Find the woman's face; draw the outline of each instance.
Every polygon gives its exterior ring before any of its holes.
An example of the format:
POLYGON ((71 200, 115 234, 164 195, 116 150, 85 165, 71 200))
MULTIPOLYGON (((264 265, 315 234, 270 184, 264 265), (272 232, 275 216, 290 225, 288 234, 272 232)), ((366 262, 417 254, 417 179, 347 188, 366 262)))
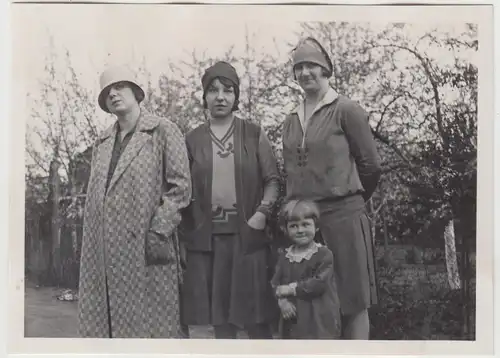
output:
POLYGON ((288 235, 295 245, 300 246, 306 246, 310 244, 313 240, 315 236, 316 232, 316 228, 315 224, 314 219, 310 218, 301 218, 297 220, 289 220, 287 223, 287 229, 288 235))
POLYGON ((295 76, 299 84, 305 92, 318 92, 321 88, 321 81, 325 78, 323 74, 323 68, 319 65, 307 62, 297 64, 294 68, 295 76))
POLYGON ((229 86, 222 84, 217 77, 208 87, 205 96, 206 103, 209 110, 213 118, 224 118, 228 116, 232 111, 236 97, 235 92, 233 86, 229 86))
POLYGON ((114 114, 126 113, 130 111, 133 107, 137 105, 138 103, 133 90, 130 84, 126 82, 119 82, 112 85, 106 98, 106 104, 110 112, 114 114))

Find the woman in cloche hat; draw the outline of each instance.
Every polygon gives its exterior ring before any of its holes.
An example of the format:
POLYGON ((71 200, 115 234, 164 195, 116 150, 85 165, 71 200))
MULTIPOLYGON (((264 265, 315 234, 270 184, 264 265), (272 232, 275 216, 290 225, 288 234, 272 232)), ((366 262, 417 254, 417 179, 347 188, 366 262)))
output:
POLYGON ((93 148, 91 171, 86 198, 80 268, 79 293, 79 331, 81 336, 99 338, 178 338, 182 336, 179 312, 179 289, 180 269, 179 246, 176 230, 181 218, 180 211, 188 205, 191 197, 191 183, 188 158, 183 136, 177 126, 168 120, 143 113, 140 104, 144 97, 144 90, 138 85, 130 71, 123 67, 114 67, 105 71, 100 78, 101 91, 98 97, 98 102, 101 109, 116 116, 116 122, 99 136, 93 148))
POLYGON ((206 70, 201 80, 203 91, 203 104, 208 113, 208 120, 187 134, 186 139, 190 160, 194 200, 184 212, 181 226, 182 240, 186 247, 186 268, 182 293, 182 316, 186 325, 213 325, 216 338, 236 338, 238 329, 244 329, 251 339, 272 339, 270 324, 278 313, 271 286, 268 267, 269 243, 265 233, 266 219, 278 195, 278 174, 276 161, 269 141, 264 131, 257 124, 236 117, 233 112, 238 109, 240 80, 235 69, 227 62, 217 62, 206 70))
POLYGON ((299 44, 293 53, 293 75, 304 92, 304 99, 296 109, 286 117, 283 128, 283 153, 285 169, 287 174, 286 189, 288 199, 309 199, 318 202, 321 211, 319 225, 323 239, 334 255, 337 284, 343 318, 343 339, 369 339, 369 325, 368 308, 377 301, 373 246, 369 221, 365 211, 365 202, 372 196, 380 177, 380 160, 368 121, 368 115, 359 104, 336 92, 328 82, 333 73, 332 63, 325 49, 314 38, 307 38, 299 44))

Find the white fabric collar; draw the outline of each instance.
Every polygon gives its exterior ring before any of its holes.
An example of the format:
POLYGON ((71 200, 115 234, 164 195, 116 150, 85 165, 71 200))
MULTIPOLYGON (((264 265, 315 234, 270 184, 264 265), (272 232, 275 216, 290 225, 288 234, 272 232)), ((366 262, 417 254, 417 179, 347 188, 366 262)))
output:
POLYGON ((285 249, 286 254, 285 255, 286 258, 291 262, 295 262, 299 263, 304 260, 309 260, 318 250, 318 249, 323 246, 320 244, 315 242, 315 245, 312 245, 308 250, 300 252, 295 252, 293 251, 294 245, 291 246, 285 249))
MULTIPOLYGON (((318 103, 314 109, 312 113, 313 114, 321 108, 326 105, 328 105, 332 103, 338 98, 339 94, 331 87, 330 86, 328 90, 323 97, 318 103)), ((300 103, 291 113, 294 114, 294 113, 298 115, 300 122, 304 130, 304 104, 305 100, 302 100, 300 103)))

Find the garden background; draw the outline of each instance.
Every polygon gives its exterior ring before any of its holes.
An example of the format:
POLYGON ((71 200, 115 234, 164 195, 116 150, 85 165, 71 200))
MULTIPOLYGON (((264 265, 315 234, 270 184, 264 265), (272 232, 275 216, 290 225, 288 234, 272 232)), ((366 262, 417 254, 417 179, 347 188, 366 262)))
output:
MULTIPOLYGON (((105 30, 110 32, 100 43, 95 33, 104 29, 84 25, 91 15, 76 5, 66 17, 54 22, 38 21, 39 31, 23 35, 26 40, 23 46, 38 54, 36 68, 27 66, 26 104, 31 112, 26 121, 25 274, 30 286, 69 289, 77 298, 79 253, 81 242, 82 212, 88 178, 92 144, 101 130, 113 122, 113 118, 97 108, 98 77, 108 64, 127 64, 135 71, 146 92, 145 111, 173 120, 184 133, 205 120, 201 99, 201 77, 204 70, 217 60, 227 60, 236 67, 242 80, 239 117, 258 123, 266 130, 281 164, 280 130, 284 117, 299 101, 302 92, 292 77, 290 52, 299 38, 310 34, 323 43, 333 60, 334 74, 330 83, 339 92, 359 102, 370 114, 370 124, 383 161, 383 173, 380 185, 367 206, 375 239, 380 304, 370 310, 373 339, 475 339, 475 287, 477 132, 478 29, 475 24, 459 23, 422 24, 410 23, 306 22, 288 21, 278 28, 264 22, 227 19, 223 23, 208 15, 206 22, 194 24, 167 24, 163 34, 154 32, 131 17, 120 26, 105 30), (177 33, 201 33, 183 37, 177 33)), ((268 227, 276 248, 284 241, 273 220, 268 227)), ((42 19, 46 6, 30 10, 42 19)), ((150 22, 161 21, 161 12, 150 22)))

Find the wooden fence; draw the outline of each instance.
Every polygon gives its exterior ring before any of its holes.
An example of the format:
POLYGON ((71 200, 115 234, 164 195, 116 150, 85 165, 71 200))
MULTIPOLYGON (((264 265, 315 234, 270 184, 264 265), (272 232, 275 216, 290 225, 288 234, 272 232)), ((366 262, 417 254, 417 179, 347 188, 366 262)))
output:
POLYGON ((62 191, 61 181, 57 173, 58 163, 53 161, 49 175, 48 184, 50 188, 48 198, 27 198, 25 204, 25 274, 29 280, 36 284, 72 288, 78 287, 79 265, 83 221, 81 208, 83 208, 85 195, 78 195, 62 196, 62 191))

